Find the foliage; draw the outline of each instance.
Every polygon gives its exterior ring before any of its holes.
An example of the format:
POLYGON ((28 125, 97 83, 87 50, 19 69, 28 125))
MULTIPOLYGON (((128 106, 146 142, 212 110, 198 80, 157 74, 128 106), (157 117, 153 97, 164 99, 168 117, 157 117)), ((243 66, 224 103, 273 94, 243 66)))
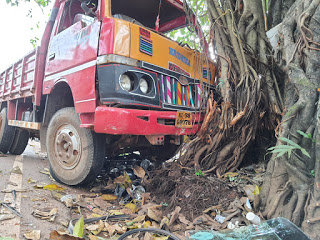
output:
MULTIPOLYGON (((190 48, 198 50, 201 50, 200 41, 198 35, 195 30, 193 25, 188 26, 190 27, 179 28, 181 29, 176 29, 171 31, 166 34, 167 36, 175 41, 179 42, 181 44, 187 44, 190 48)), ((207 36, 207 41, 209 35, 210 29, 209 18, 208 18, 206 1, 204 0, 187 0, 186 2, 190 8, 195 14, 202 30, 203 31, 205 36, 207 36)))
POLYGON ((276 158, 280 157, 287 153, 289 158, 290 158, 293 150, 299 150, 306 156, 310 158, 312 158, 311 157, 307 151, 299 145, 291 140, 287 138, 283 137, 280 137, 279 140, 288 144, 286 145, 278 145, 274 147, 272 147, 268 149, 271 153, 277 154, 276 158))
POLYGON ((73 230, 73 236, 82 238, 84 233, 84 219, 82 215, 81 217, 76 223, 73 230))
POLYGON ((199 171, 198 169, 195 173, 195 176, 203 177, 204 175, 204 174, 201 170, 200 168, 199 171))
MULTIPOLYGON (((43 8, 48 6, 51 1, 49 0, 34 0, 34 2, 36 2, 39 7, 43 8)), ((12 6, 19 6, 19 2, 20 4, 23 1, 20 0, 6 0, 6 3, 11 5, 12 6)), ((24 3, 25 2, 29 2, 32 0, 23 0, 24 3)))
POLYGON ((299 130, 297 130, 298 133, 304 137, 308 139, 311 139, 313 143, 314 142, 316 141, 314 140, 311 133, 309 133, 307 134, 299 130))

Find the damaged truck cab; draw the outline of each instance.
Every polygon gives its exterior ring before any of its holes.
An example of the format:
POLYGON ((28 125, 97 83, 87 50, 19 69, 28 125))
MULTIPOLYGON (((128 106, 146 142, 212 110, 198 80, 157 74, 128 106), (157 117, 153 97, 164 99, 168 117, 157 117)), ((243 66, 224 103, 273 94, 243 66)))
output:
POLYGON ((76 185, 91 182, 103 168, 105 156, 130 151, 139 151, 141 155, 157 159, 168 159, 174 154, 181 141, 181 136, 195 133, 199 130, 203 116, 201 111, 203 107, 202 98, 214 82, 215 70, 212 62, 204 62, 199 54, 184 44, 180 44, 171 40, 164 34, 172 30, 183 27, 190 21, 195 21, 194 16, 187 16, 182 2, 177 0, 56 0, 48 23, 39 47, 12 65, 0 75, 1 114, 0 137, 0 151, 5 153, 20 154, 25 150, 29 137, 40 137, 41 145, 46 148, 50 164, 50 171, 54 178, 68 185, 76 185))

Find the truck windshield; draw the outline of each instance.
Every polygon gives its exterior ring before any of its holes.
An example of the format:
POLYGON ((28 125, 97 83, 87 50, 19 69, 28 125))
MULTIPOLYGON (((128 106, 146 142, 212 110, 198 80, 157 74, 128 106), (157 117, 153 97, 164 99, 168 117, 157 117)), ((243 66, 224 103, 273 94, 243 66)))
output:
POLYGON ((184 11, 183 6, 180 0, 134 0, 111 0, 112 11, 112 15, 118 18, 122 15, 122 19, 125 20, 135 22, 149 28, 154 29, 156 28, 156 22, 158 15, 160 20, 159 25, 159 32, 166 32, 184 25, 186 17, 184 11))

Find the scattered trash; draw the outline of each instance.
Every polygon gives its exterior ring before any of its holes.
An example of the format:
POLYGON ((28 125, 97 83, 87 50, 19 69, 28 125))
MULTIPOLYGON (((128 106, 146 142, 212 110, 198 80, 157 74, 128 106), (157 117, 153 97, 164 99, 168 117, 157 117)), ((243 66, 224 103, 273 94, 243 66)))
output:
POLYGON ((224 217, 220 215, 216 215, 215 219, 217 222, 222 224, 223 223, 224 223, 226 217, 224 217))
POLYGON ((248 212, 246 215, 246 217, 252 224, 259 225, 261 222, 260 217, 251 212, 248 212))
POLYGON ((144 187, 140 185, 138 186, 132 185, 131 194, 132 198, 139 201, 142 200, 143 196, 143 195, 146 191, 144 187))
MULTIPOLYGON (((26 189, 20 188, 17 189, 18 188, 14 189, 16 192, 26 192, 30 191, 30 189, 26 189)), ((11 193, 13 189, 5 189, 0 191, 3 193, 11 193)))
POLYGON ((226 240, 224 239, 232 240, 255 239, 270 239, 284 240, 293 239, 306 240, 310 240, 301 230, 292 223, 286 219, 282 218, 277 218, 275 219, 268 220, 258 225, 251 225, 244 227, 236 228, 231 230, 215 231, 203 230, 193 231, 187 232, 187 240, 226 240))
POLYGON ((1 202, 1 205, 5 207, 11 212, 16 215, 20 217, 22 217, 21 213, 18 211, 13 207, 7 204, 8 203, 1 202))
POLYGON ((73 207, 74 203, 74 197, 71 195, 65 195, 61 197, 60 200, 62 202, 69 208, 73 207))
POLYGON ((40 230, 34 230, 29 232, 28 232, 24 234, 24 236, 26 239, 33 240, 40 240, 41 232, 40 230))

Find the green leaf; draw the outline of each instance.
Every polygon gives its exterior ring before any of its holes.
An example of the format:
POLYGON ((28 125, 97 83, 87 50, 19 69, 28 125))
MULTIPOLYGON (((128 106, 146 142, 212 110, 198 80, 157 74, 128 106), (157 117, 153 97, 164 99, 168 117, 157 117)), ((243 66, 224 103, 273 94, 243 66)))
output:
POLYGON ((84 230, 84 219, 82 215, 81 217, 76 223, 73 230, 73 236, 76 237, 83 238, 84 230))
POLYGON ((276 157, 277 158, 282 156, 288 151, 283 151, 279 153, 276 157))
POLYGON ((306 138, 310 138, 311 134, 309 134, 311 133, 307 134, 299 130, 296 131, 301 135, 306 138))
POLYGON ((297 149, 301 149, 301 146, 289 139, 284 137, 283 137, 278 138, 282 141, 287 143, 297 148, 297 149))
POLYGON ((283 151, 286 152, 290 151, 296 148, 286 149, 288 148, 283 149, 285 148, 281 149, 276 149, 270 152, 274 153, 283 152, 283 151))
POLYGON ((266 0, 266 10, 268 13, 268 0, 266 0))
POLYGON ((288 145, 277 145, 277 146, 269 148, 268 150, 271 149, 296 149, 296 147, 288 145))
POLYGON ((308 157, 311 158, 311 157, 307 151, 305 150, 307 149, 302 148, 300 149, 303 154, 308 157))

